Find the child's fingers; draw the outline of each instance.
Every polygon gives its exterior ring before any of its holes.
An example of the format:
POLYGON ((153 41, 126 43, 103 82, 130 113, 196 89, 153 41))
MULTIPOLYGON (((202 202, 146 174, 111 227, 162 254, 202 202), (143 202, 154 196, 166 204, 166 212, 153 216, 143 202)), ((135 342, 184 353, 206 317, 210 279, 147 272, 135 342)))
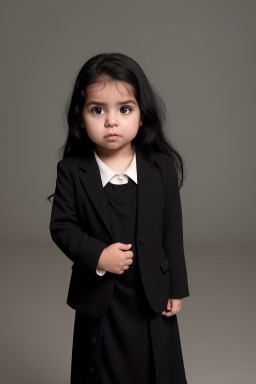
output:
POLYGON ((162 313, 162 315, 167 316, 165 317, 169 317, 173 315, 172 311, 170 310, 172 309, 171 304, 171 299, 168 299, 166 308, 167 310, 168 311, 164 310, 162 313))
POLYGON ((163 315, 167 317, 169 317, 173 316, 173 313, 171 311, 165 312, 167 311, 163 311, 162 314, 163 315))
POLYGON ((174 309, 176 313, 180 311, 182 304, 182 299, 172 299, 171 306, 172 304, 173 311, 174 309))
POLYGON ((174 315, 178 313, 180 309, 181 305, 181 304, 180 300, 170 299, 168 299, 167 305, 166 307, 167 311, 164 310, 162 313, 164 316, 169 317, 174 315))
POLYGON ((116 244, 117 244, 119 249, 124 250, 128 249, 133 245, 131 244, 127 244, 119 242, 117 243, 113 243, 116 244))

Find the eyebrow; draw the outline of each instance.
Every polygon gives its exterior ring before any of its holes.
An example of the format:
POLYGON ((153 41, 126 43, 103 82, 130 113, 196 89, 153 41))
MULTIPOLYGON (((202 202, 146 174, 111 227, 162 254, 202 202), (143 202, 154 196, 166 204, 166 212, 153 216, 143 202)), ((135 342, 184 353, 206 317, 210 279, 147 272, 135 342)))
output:
MULTIPOLYGON (((91 105, 98 105, 107 106, 107 103, 94 101, 91 101, 87 103, 85 107, 87 108, 88 107, 91 105)), ((117 105, 127 104, 131 103, 135 105, 136 105, 136 102, 133 100, 125 100, 127 101, 118 102, 117 105)))

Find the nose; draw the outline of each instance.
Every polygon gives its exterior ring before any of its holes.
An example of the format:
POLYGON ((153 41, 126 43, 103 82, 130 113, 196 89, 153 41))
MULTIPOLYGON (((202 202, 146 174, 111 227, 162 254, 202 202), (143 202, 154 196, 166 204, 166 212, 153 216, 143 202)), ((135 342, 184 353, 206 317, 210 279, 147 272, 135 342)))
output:
POLYGON ((113 113, 109 114, 108 113, 105 124, 108 128, 110 126, 114 126, 118 125, 117 118, 115 114, 113 113))

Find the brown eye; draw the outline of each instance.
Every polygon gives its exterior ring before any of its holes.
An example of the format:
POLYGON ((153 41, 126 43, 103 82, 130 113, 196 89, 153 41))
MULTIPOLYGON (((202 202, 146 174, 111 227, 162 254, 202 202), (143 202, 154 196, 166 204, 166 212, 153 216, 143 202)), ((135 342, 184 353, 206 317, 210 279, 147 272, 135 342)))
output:
POLYGON ((102 111, 102 108, 98 107, 96 107, 92 109, 93 114, 95 110, 97 112, 94 114, 98 115, 102 113, 97 113, 102 111))
MULTIPOLYGON (((132 108, 127 106, 123 106, 122 108, 121 106, 121 110, 126 110, 123 112, 126 112, 128 110, 130 113, 132 110, 132 108)), ((127 114, 129 113, 125 113, 123 114, 127 114)))

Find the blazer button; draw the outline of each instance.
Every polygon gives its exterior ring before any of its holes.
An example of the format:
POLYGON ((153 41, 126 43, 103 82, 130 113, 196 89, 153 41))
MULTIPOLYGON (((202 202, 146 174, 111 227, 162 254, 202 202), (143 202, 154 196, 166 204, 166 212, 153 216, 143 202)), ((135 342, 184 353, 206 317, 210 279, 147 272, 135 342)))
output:
POLYGON ((94 337, 90 337, 89 339, 92 344, 96 344, 97 343, 97 339, 94 337))
POLYGON ((144 239, 142 236, 139 240, 139 244, 142 245, 144 245, 144 239))
POLYGON ((160 339, 158 338, 156 338, 154 342, 155 344, 155 346, 159 346, 160 344, 160 339))
POLYGON ((91 374, 93 374, 93 370, 94 371, 92 367, 91 366, 88 368, 88 372, 91 374))
POLYGON ((163 382, 165 379, 165 375, 161 373, 160 373, 158 377, 160 382, 163 382))

